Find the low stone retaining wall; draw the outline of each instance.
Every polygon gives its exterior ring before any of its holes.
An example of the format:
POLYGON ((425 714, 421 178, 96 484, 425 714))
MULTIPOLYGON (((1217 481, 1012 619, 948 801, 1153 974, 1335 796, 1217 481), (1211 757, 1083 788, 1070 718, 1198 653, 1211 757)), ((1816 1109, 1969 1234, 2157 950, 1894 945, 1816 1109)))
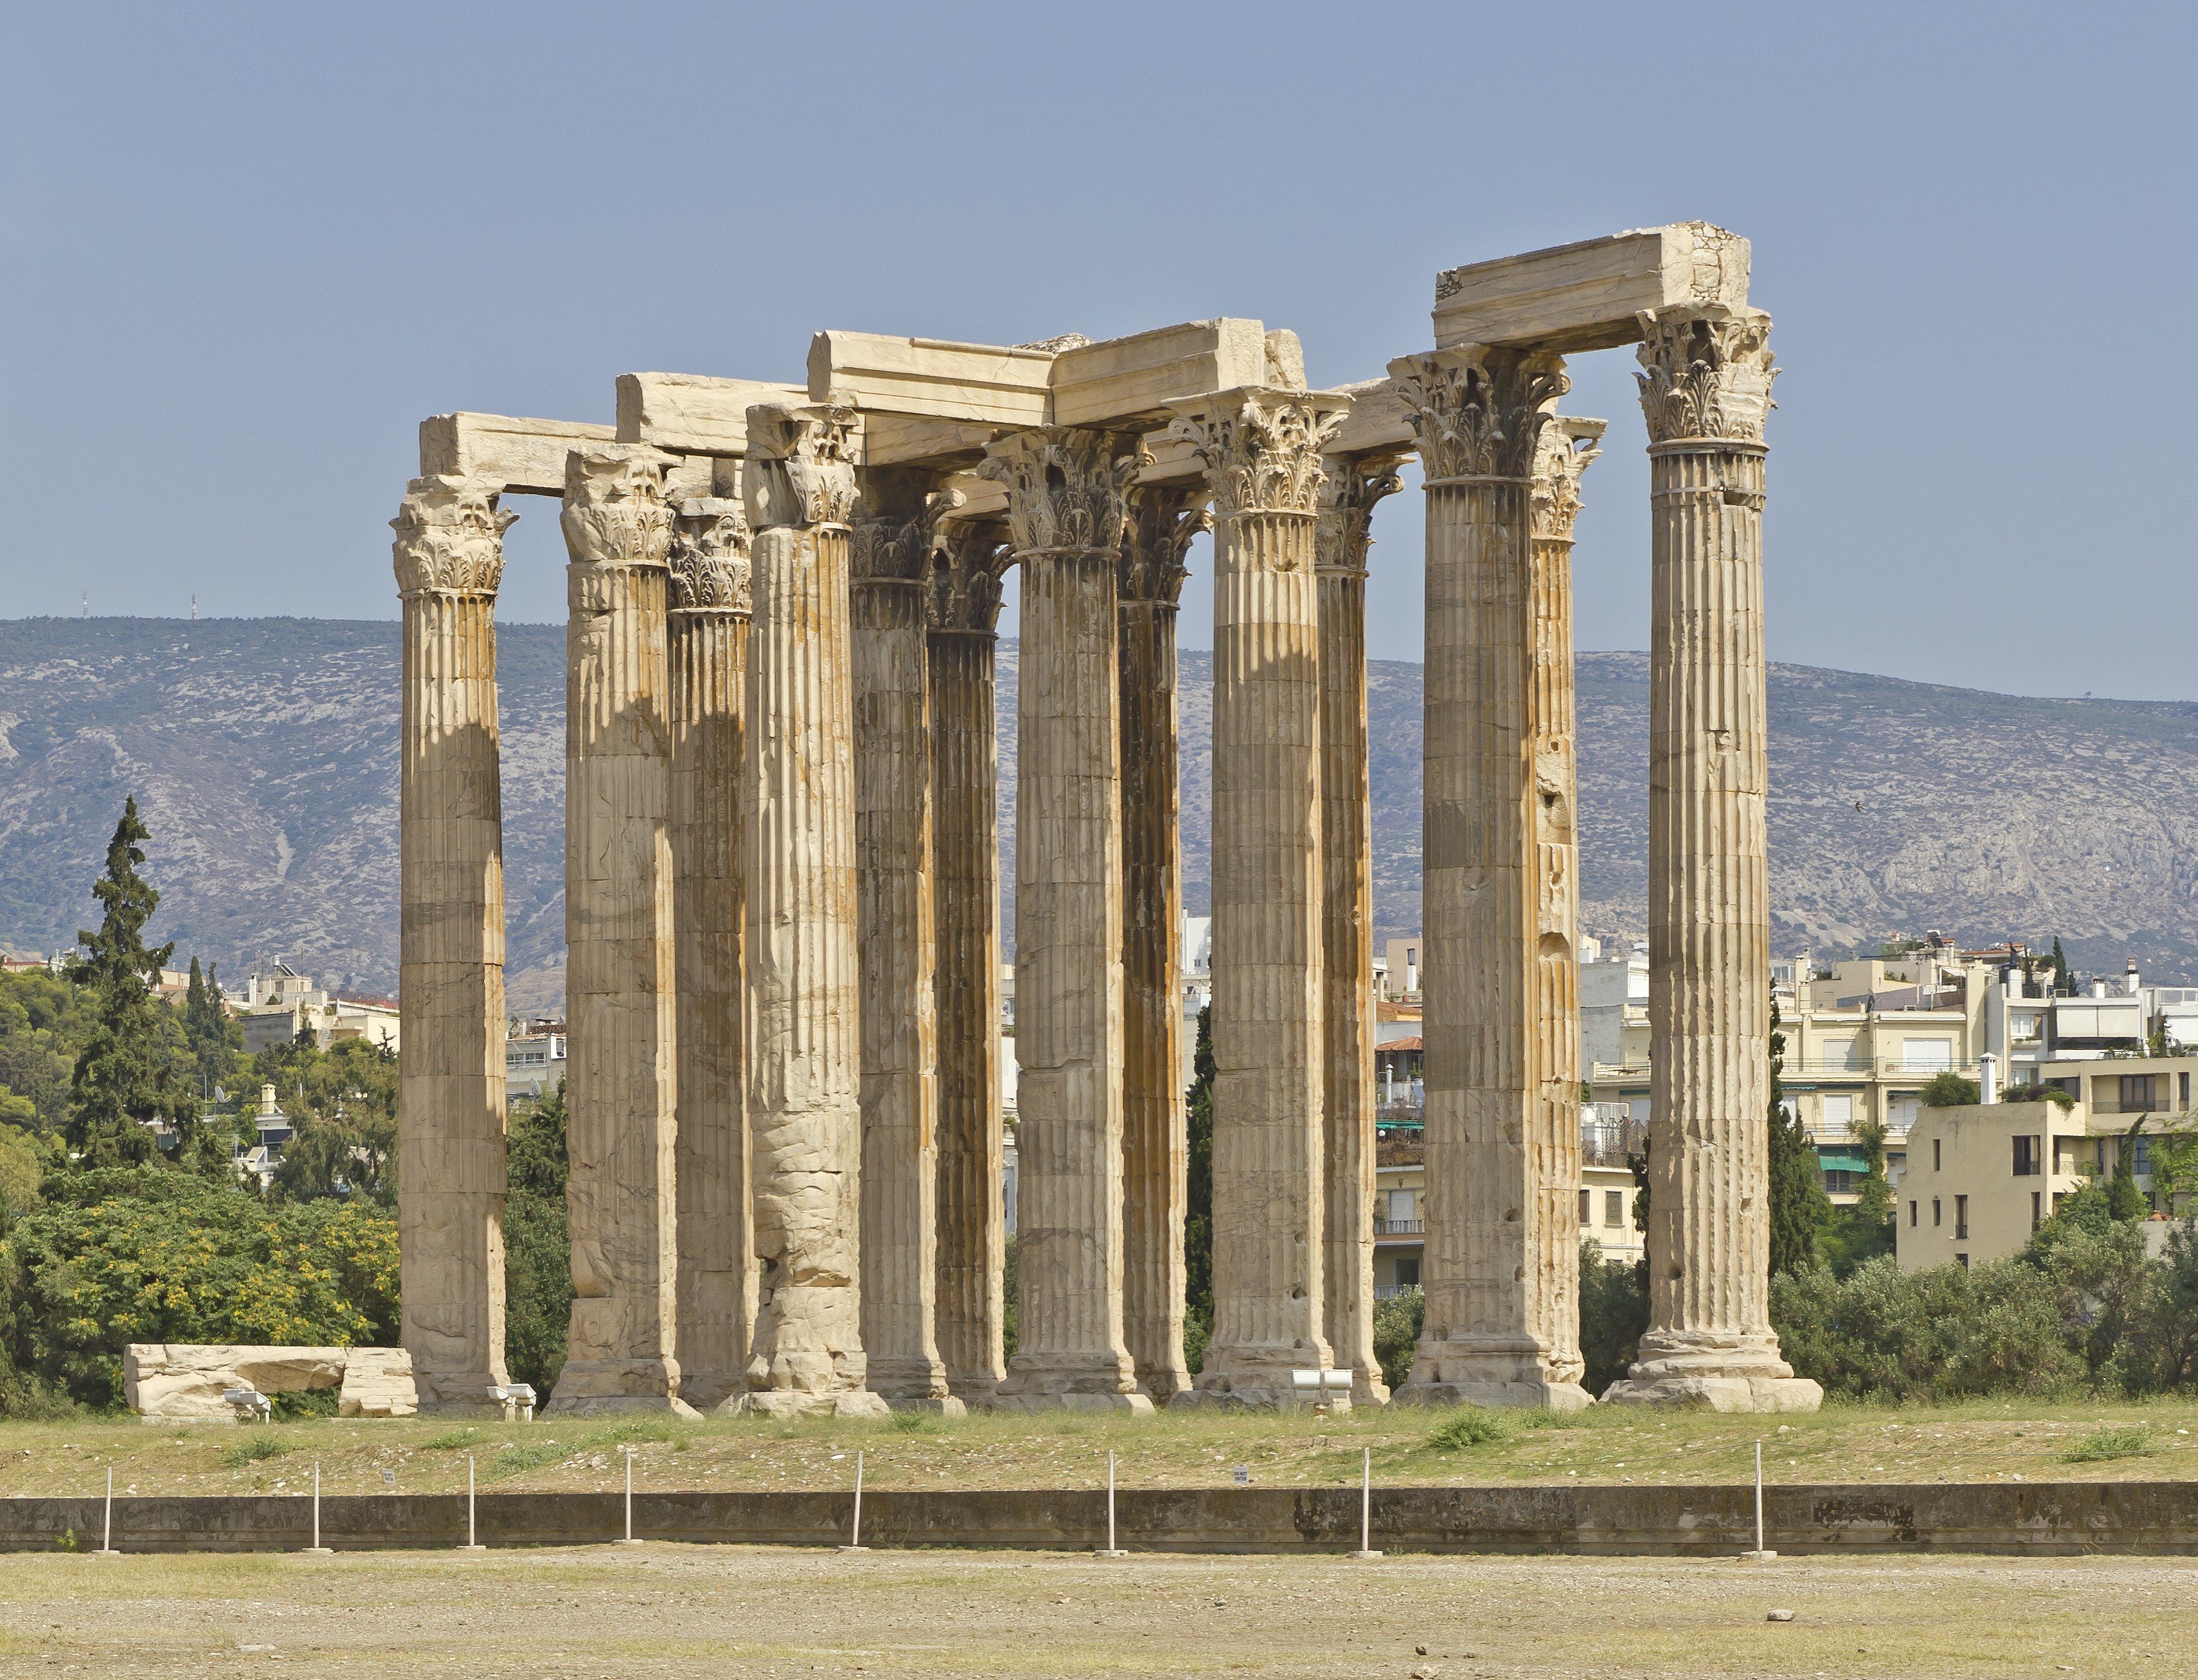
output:
MULTIPOLYGON (((1767 1487, 1765 1494, 1767 1544, 1783 1554, 1965 1551, 2040 1555, 2198 1553, 2198 1483, 2093 1483, 1767 1487)), ((1397 1488, 1373 1493, 1373 1545, 1386 1551, 1715 1555, 1753 1546, 1753 1491, 1748 1487, 1589 1487, 1397 1488)), ((1359 1494, 1356 1489, 1125 1490, 1117 1496, 1118 1543, 1132 1550, 1280 1553, 1349 1551, 1358 1545, 1359 1494)), ((875 1548, 954 1547, 1075 1550, 1105 1543, 1103 1492, 1057 1491, 866 1491, 862 1540, 875 1548)), ((636 1537, 671 1542, 824 1546, 846 1540, 853 1503, 850 1492, 636 1492, 636 1537)), ((311 1543, 309 1497, 117 1497, 113 1508, 114 1545, 123 1551, 284 1550, 311 1543)), ((323 1543, 340 1549, 451 1548, 465 1542, 466 1503, 462 1495, 330 1497, 322 1502, 323 1543)), ((623 1497, 618 1493, 482 1493, 477 1499, 478 1537, 489 1546, 589 1544, 623 1533, 623 1497)), ((0 1550, 53 1549, 70 1533, 87 1549, 99 1545, 102 1502, 96 1498, 0 1499, 0 1550)))

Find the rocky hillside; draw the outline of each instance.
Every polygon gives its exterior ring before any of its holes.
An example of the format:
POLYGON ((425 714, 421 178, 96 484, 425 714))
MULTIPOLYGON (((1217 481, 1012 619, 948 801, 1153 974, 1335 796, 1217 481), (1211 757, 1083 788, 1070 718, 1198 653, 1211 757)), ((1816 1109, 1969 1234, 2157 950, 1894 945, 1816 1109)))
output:
MULTIPOLYGON (((151 871, 166 896, 156 930, 236 976, 275 954, 347 989, 387 993, 397 980, 397 626, 373 621, 90 619, 0 622, 0 945, 43 950, 67 943, 95 908, 87 891, 125 794, 136 793, 154 833, 151 871)), ((1871 945, 1888 933, 1942 927, 1966 939, 2060 933, 2079 963, 2116 968, 2130 955, 2163 980, 2198 975, 2198 705, 2029 700, 1799 666, 1771 671, 1773 898, 1782 949, 1871 945)), ((510 990, 515 1009, 554 1009, 561 993, 561 627, 515 625, 501 631, 510 990)), ((1585 921, 1589 931, 1636 937, 1644 917, 1647 663, 1640 654, 1589 654, 1579 659, 1585 921)), ((1385 932, 1412 932, 1417 919, 1421 720, 1418 667, 1384 663, 1370 673, 1378 916, 1385 932)), ((1205 908, 1210 660, 1201 652, 1184 656, 1186 900, 1205 908)), ((1001 659, 1003 782, 1013 790, 1014 649, 1001 659)), ((1003 816, 1012 926, 1012 810, 1003 816)))

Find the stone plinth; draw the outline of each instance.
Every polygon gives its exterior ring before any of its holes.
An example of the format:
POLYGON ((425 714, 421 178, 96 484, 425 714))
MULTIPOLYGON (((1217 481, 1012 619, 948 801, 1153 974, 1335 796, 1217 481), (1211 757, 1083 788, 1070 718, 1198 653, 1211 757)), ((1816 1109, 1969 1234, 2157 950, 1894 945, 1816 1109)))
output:
POLYGON ((1347 399, 1252 387, 1189 404, 1172 428, 1206 463, 1215 523, 1212 874, 1214 1105, 1212 1338, 1194 1387, 1174 1404, 1294 1406, 1292 1372, 1334 1363, 1323 1330, 1325 1172, 1321 830, 1320 637, 1314 541, 1323 447, 1347 409, 1347 399))
POLYGON ((1021 570, 1018 760, 1017 956, 1019 1347, 993 1403, 1007 1409, 1098 1408, 1148 1413, 1125 1342, 1123 1320, 1122 867, 1117 635, 1117 566, 1137 451, 1133 435, 1052 427, 1020 433, 989 445, 983 473, 1005 485, 1015 555, 1021 570))
POLYGON ((1374 1212, 1376 1193, 1370 788, 1368 741, 1365 593, 1370 518, 1375 503, 1399 488, 1394 456, 1328 457, 1316 535, 1316 575, 1319 597, 1324 1175, 1324 1326, 1338 1369, 1351 1370, 1354 1405, 1380 1405, 1390 1398, 1373 1343, 1374 1212))
POLYGON ((404 1345, 412 1352, 422 1403, 427 1410, 495 1410, 487 1391, 505 1382, 503 1211, 505 1181, 503 901, 494 607, 503 566, 502 535, 516 515, 500 509, 495 482, 438 475, 413 480, 393 525, 395 564, 403 604, 400 791, 400 1003, 405 1053, 399 1067, 398 1160, 404 1345))
POLYGON ((1141 1391, 1160 1405, 1191 1386, 1183 1349, 1186 1282, 1183 1238, 1188 1182, 1188 1144, 1182 1045, 1182 862, 1179 828, 1179 719, 1177 688, 1177 620, 1188 544, 1208 523, 1199 489, 1168 487, 1134 491, 1118 582, 1124 879, 1124 1131, 1125 1334, 1141 1391))
POLYGON ((125 1404, 148 1423, 236 1421, 237 1408, 223 1396, 241 1386, 266 1395, 340 1388, 340 1416, 375 1418, 410 1416, 421 1410, 410 1357, 403 1348, 234 1345, 131 1344, 125 1351, 124 1374, 125 1404))
POLYGON ((928 472, 890 467, 858 473, 859 499, 852 535, 851 607, 860 1038, 862 1331, 869 1389, 897 1406, 962 1410, 949 1388, 934 1338, 938 1148, 938 1092, 927 604, 935 521, 949 498, 928 472))
POLYGON ((1428 499, 1423 1021, 1426 1046, 1425 1324, 1400 1401, 1579 1408, 1587 1404, 1576 1347, 1576 1273, 1551 1261, 1556 1243, 1578 1241, 1577 1211, 1556 1200, 1567 1186, 1540 1100, 1541 997, 1537 795, 1530 503, 1537 443, 1550 406, 1567 387, 1557 357, 1468 346, 1391 364, 1417 433, 1428 499))
POLYGON ((744 491, 751 536, 753 613, 749 654, 747 782, 753 799, 747 834, 747 1091, 759 1305, 743 1409, 775 1415, 885 1416, 885 1402, 868 1392, 860 1320, 859 1049, 852 677, 849 642, 849 526, 854 497, 852 411, 830 406, 769 405, 750 409, 744 491))
POLYGON ((677 509, 670 560, 668 630, 672 781, 671 840, 677 986, 677 1349, 683 1399, 706 1411, 741 1395, 756 1309, 741 1036, 744 1012, 741 866, 746 663, 750 602, 747 529, 736 501, 712 499, 683 502, 677 509))
POLYGON ((633 445, 576 448, 568 457, 561 525, 569 552, 566 915, 568 955, 567 1203, 574 1292, 566 1361, 545 1410, 553 1415, 659 1410, 694 1415, 677 1397, 676 997, 671 847, 666 592, 672 521, 655 452, 633 445))
POLYGON ((1768 904, 1765 828, 1767 775, 1760 531, 1765 489, 1764 425, 1775 372, 1762 313, 1712 306, 1643 313, 1640 381, 1653 476, 1649 856, 1651 1096, 1648 1253, 1651 1322, 1628 1376, 1607 1390, 1606 1400, 1743 1411, 1815 1410, 1823 1392, 1783 1362, 1768 1315, 1768 904))
POLYGON ((1001 946, 995 661, 1002 577, 1013 555, 1003 526, 949 526, 932 573, 928 668, 939 1081, 934 1337, 951 1393, 968 1404, 988 1400, 1004 1375, 1003 1276, 1005 1252, 999 980, 1001 946))

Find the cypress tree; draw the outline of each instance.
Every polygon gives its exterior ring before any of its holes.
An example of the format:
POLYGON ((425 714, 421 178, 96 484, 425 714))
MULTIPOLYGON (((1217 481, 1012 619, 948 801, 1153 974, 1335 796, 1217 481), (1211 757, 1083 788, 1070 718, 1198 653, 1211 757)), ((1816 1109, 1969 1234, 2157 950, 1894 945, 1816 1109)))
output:
POLYGON ((215 1088, 231 1075, 242 1043, 241 1025, 229 1018, 220 1004, 217 968, 210 964, 202 975, 199 957, 194 956, 189 968, 189 984, 183 1010, 183 1032, 196 1066, 201 1101, 211 1101, 215 1088))
POLYGON ((161 970, 173 953, 172 944, 148 950, 142 930, 159 904, 160 893, 137 873, 145 857, 139 844, 148 836, 131 797, 109 845, 105 871, 91 889, 106 912, 98 931, 78 930, 78 940, 85 953, 71 962, 67 978, 92 993, 96 1022, 74 1066, 66 1138, 84 1166, 104 1166, 150 1160, 155 1149, 149 1123, 167 1119, 183 1133, 195 1130, 195 1104, 183 1061, 173 1042, 175 1022, 154 993, 161 970))
POLYGON ((1186 1353, 1194 1375, 1202 1363, 1202 1351, 1212 1322, 1212 1166, 1213 1086, 1217 1071, 1211 1028, 1211 1004, 1200 1012, 1195 1040, 1193 1082, 1186 1095, 1188 1162, 1184 1238, 1186 1278, 1186 1353))
POLYGON ((1817 1154, 1795 1113, 1788 1113, 1783 1104, 1782 1062, 1786 1038, 1778 1030, 1782 1018, 1773 989, 1770 1042, 1770 1096, 1767 1114, 1771 1273, 1799 1274, 1817 1264, 1817 1230, 1830 1207, 1822 1185, 1817 1154))

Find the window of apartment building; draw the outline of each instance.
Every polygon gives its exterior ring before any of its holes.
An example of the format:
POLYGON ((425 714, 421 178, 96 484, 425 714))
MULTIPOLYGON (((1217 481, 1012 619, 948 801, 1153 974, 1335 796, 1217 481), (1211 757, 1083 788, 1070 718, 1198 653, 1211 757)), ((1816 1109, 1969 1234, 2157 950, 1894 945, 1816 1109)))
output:
POLYGON ((1858 1038, 1850 1037, 1827 1040, 1824 1045, 1824 1063, 1829 1067, 1854 1070, 1867 1067, 1867 1058, 1863 1055, 1861 1041, 1858 1038))
POLYGON ((1821 1099, 1823 1121, 1828 1129, 1850 1127, 1853 1119, 1853 1097, 1848 1094, 1826 1094, 1821 1099))
POLYGON ((2153 1171, 2152 1157, 2153 1138, 2141 1135, 2137 1138, 2131 1171, 2134 1175, 2149 1176, 2153 1171))
POLYGON ((1912 1199, 1910 1203, 1910 1222, 1911 1229, 1918 1226, 1919 1203, 1912 1199))
POLYGON ((1968 1197, 1964 1195, 1957 1195, 1955 1198, 1956 1229, 1955 1234, 1956 1240, 1966 1240, 1968 1235, 1967 1216, 1967 1206, 1968 1197))
POLYGON ((1398 1189, 1388 1191, 1386 1215, 1387 1223, 1393 1228, 1406 1226, 1416 1218, 1416 1192, 1409 1189, 1398 1189))
POLYGON ((1824 1187, 1828 1194, 1835 1195, 1854 1194, 1858 1191, 1859 1179, 1867 1175, 1856 1173, 1851 1170, 1828 1168, 1823 1171, 1824 1187))
POLYGON ((1954 1258, 1957 1263, 1965 1270, 1969 1266, 1969 1258, 1966 1253, 1957 1253, 1954 1258))
POLYGON ((2042 1171, 2042 1137, 2031 1135, 2016 1135, 2012 1139, 2012 1172, 2015 1177, 2037 1176, 2042 1171))
POLYGON ((1933 1169, 1934 1172, 1942 1170, 1942 1153, 1943 1141, 1935 1137, 1933 1141, 1933 1169))
POLYGON ((1940 1199, 1933 1197, 1933 1201, 1934 1229, 1942 1225, 1942 1203, 1940 1199))
POLYGON ((2190 1075, 2187 1071, 2178 1073, 2178 1109, 2186 1113, 2191 1107, 2190 1090, 2190 1075))
POLYGON ((1584 1227, 1591 1224, 1591 1203, 1592 1191, 1583 1188, 1579 1193, 1579 1223, 1584 1227))
POLYGON ((2041 1192, 2034 1191, 2031 1193, 2031 1227, 2033 1233, 2038 1229, 2043 1221, 2042 1202, 2043 1197, 2041 1192))
POLYGON ((1617 1229, 1622 1227, 1624 1221, 1624 1196, 1622 1191, 1605 1191, 1604 1207, 1604 1224, 1606 1228, 1617 1229))
POLYGON ((1910 1038, 1904 1041, 1902 1048, 1902 1065, 1904 1072, 1933 1072, 1951 1070, 1953 1064, 1953 1041, 1950 1038, 1910 1038))
POLYGON ((1421 1259, 1417 1254, 1398 1258, 1394 1264, 1396 1282, 1401 1288, 1419 1288, 1421 1282, 1421 1259))
POLYGON ((2119 1076, 2119 1096, 2120 1110, 2125 1113, 2148 1112, 2156 1107, 2154 1076, 2148 1074, 2119 1076))

